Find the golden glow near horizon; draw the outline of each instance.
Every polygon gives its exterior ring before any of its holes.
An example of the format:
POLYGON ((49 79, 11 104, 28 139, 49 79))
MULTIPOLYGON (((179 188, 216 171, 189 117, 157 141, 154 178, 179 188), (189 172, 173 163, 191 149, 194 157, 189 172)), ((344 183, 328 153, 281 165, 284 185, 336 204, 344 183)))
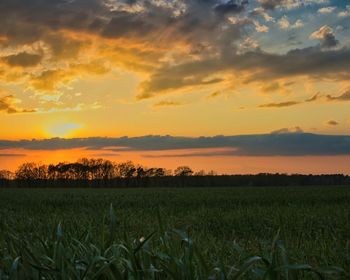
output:
POLYGON ((21 0, 14 3, 10 0, 2 0, 0 18, 0 139, 16 140, 23 139, 109 137, 155 135, 190 136, 265 134, 275 131, 290 132, 294 131, 321 134, 350 135, 350 73, 350 5, 341 0, 275 1, 227 1, 223 0, 203 1, 162 0, 156 1, 92 0, 56 1, 21 0))
POLYGON ((54 137, 58 137, 62 138, 69 137, 78 129, 82 127, 82 125, 81 124, 69 123, 58 123, 56 124, 50 125, 46 130, 49 138, 54 137))

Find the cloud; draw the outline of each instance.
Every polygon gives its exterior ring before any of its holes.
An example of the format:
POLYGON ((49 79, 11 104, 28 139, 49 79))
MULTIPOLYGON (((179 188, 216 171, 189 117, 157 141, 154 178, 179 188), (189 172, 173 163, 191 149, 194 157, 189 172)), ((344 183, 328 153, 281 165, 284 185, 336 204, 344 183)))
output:
POLYGON ((348 90, 342 91, 344 92, 339 95, 335 96, 329 95, 323 95, 319 92, 315 94, 315 95, 310 98, 304 101, 307 102, 311 102, 316 101, 322 99, 326 101, 350 101, 350 89, 346 89, 348 90))
POLYGON ((280 8, 293 9, 298 8, 304 6, 317 5, 328 4, 330 0, 258 0, 258 1, 264 9, 271 10, 275 10, 273 9, 280 8))
MULTIPOLYGON (((333 31, 328 28, 328 32, 315 32, 314 37, 322 43, 310 48, 297 49, 283 53, 283 50, 271 53, 264 51, 257 41, 255 32, 269 33, 271 25, 264 22, 275 22, 268 10, 277 9, 288 9, 328 3, 323 0, 259 0, 260 5, 252 2, 228 0, 159 1, 151 0, 128 1, 120 0, 77 0, 73 1, 59 0, 50 1, 34 0, 2 0, 0 6, 0 46, 6 50, 16 51, 15 55, 7 56, 7 73, 0 73, 0 81, 19 83, 24 90, 30 89, 40 94, 50 94, 68 88, 73 81, 96 75, 104 75, 117 68, 135 72, 144 78, 136 93, 139 100, 183 89, 192 90, 196 87, 207 87, 214 91, 219 90, 226 83, 247 83, 253 81, 265 81, 273 83, 278 78, 301 76, 314 80, 318 79, 349 80, 348 71, 350 48, 330 49, 338 44, 333 31)), ((288 20, 289 28, 300 28, 304 23, 300 20, 293 23, 288 20)))
POLYGON ((326 97, 328 101, 350 101, 350 89, 349 89, 345 91, 341 94, 337 96, 335 96, 327 95, 326 97))
POLYGON ((101 158, 109 157, 113 157, 120 156, 120 154, 116 153, 97 153, 99 154, 94 154, 95 157, 103 157, 101 158))
MULTIPOLYGON (((143 82, 140 87, 139 99, 148 98, 164 93, 169 90, 177 90, 191 86, 200 86, 205 84, 204 81, 209 79, 213 74, 225 76, 225 74, 230 75, 240 74, 240 80, 246 83, 263 81, 264 82, 268 81, 272 82, 281 78, 304 77, 314 80, 326 79, 335 81, 344 80, 348 80, 350 77, 348 66, 350 62, 350 49, 345 47, 338 49, 327 49, 321 50, 319 46, 300 49, 294 49, 285 54, 274 54, 265 52, 258 50, 245 52, 240 54, 226 53, 219 57, 210 57, 195 61, 191 61, 173 65, 167 65, 160 68, 149 77, 149 79, 143 82)), ((214 79, 211 83, 217 83, 221 80, 214 79)), ((331 43, 325 43, 327 46, 331 43)))
POLYGON ((237 53, 239 54, 243 54, 247 52, 255 51, 259 51, 260 47, 257 41, 249 37, 247 37, 239 44, 237 53))
POLYGON ((283 0, 258 0, 258 1, 264 9, 272 10, 281 5, 286 1, 283 0))
POLYGON ((288 107, 300 104, 300 102, 296 101, 288 101, 284 102, 276 103, 271 103, 259 105, 259 108, 275 108, 288 107))
POLYGON ((205 99, 211 99, 221 96, 223 93, 219 91, 214 91, 216 92, 213 92, 205 97, 207 98, 205 99))
POLYGON ((240 13, 245 10, 245 9, 248 4, 248 0, 241 1, 243 2, 241 3, 236 3, 236 1, 232 0, 229 1, 221 4, 216 5, 214 9, 216 10, 214 11, 221 15, 231 14, 235 14, 240 13))
POLYGON ((319 52, 317 47, 310 47, 312 48, 297 49, 290 51, 284 55, 277 55, 265 53, 249 53, 244 55, 238 59, 240 63, 240 69, 256 69, 262 70, 255 74, 252 75, 252 79, 271 79, 279 77, 304 76, 323 78, 329 77, 337 80, 347 76, 344 61, 349 62, 350 60, 350 50, 346 48, 332 51, 332 50, 319 52), (337 72, 337 78, 335 75, 337 72))
POLYGON ((236 150, 234 149, 223 149, 219 151, 212 151, 209 149, 205 149, 204 151, 192 152, 185 153, 167 154, 152 154, 154 155, 146 154, 142 155, 143 157, 148 158, 185 158, 192 157, 216 157, 220 156, 229 157, 235 156, 236 150))
POLYGON ((156 95, 161 92, 165 92, 171 90, 175 90, 192 86, 195 86, 215 84, 222 82, 224 80, 221 78, 210 78, 216 68, 220 68, 219 61, 214 59, 210 61, 205 60, 194 63, 185 63, 174 66, 166 66, 160 69, 156 72, 150 76, 149 80, 142 82, 140 86, 140 92, 137 98, 142 99, 150 98, 156 95))
POLYGON ((304 131, 298 126, 290 128, 284 128, 276 130, 271 132, 271 134, 283 134, 300 133, 304 133, 304 131))
POLYGON ((303 27, 304 25, 303 21, 299 19, 294 23, 290 23, 290 22, 287 16, 285 15, 277 22, 280 28, 281 29, 285 30, 290 29, 298 29, 303 27))
POLYGON ((6 153, 0 153, 0 158, 3 157, 23 157, 27 155, 24 154, 20 154, 6 153))
POLYGON ((110 70, 102 63, 93 62, 93 63, 80 64, 74 63, 68 65, 66 69, 60 68, 56 69, 46 70, 42 72, 38 75, 33 74, 29 81, 30 88, 34 89, 38 91, 47 92, 55 92, 59 88, 63 86, 67 86, 71 82, 78 77, 89 75, 91 76, 96 75, 101 75, 106 73, 110 70))
POLYGON ((342 11, 338 13, 338 17, 349 17, 350 15, 350 5, 347 5, 345 10, 342 11))
MULTIPOLYGON (((11 0, 5 0, 1 2, 0 24, 3 28, 0 32, 0 37, 6 38, 6 46, 21 49, 31 48, 31 52, 40 46, 43 50, 43 59, 45 66, 38 70, 27 73, 19 73, 19 82, 23 83, 24 87, 40 92, 54 92, 68 86, 73 81, 90 74, 103 75, 115 68, 121 68, 137 72, 150 77, 157 76, 157 69, 169 67, 175 63, 182 64, 193 59, 200 60, 204 58, 215 56, 219 53, 230 51, 246 31, 246 25, 254 25, 251 20, 234 24, 228 18, 246 13, 247 1, 187 1, 181 4, 180 1, 112 1, 82 0, 70 1, 56 0, 43 3, 39 0, 18 1, 15 5, 11 0), (105 71, 95 72, 77 69, 76 64, 84 65, 89 64, 100 64, 105 61, 105 71), (10 23, 1 21, 4 17, 12 19, 10 23)), ((191 75, 182 79, 180 85, 189 87, 199 84, 208 85, 221 80, 196 77, 192 78, 191 75)), ((153 87, 168 90, 176 89, 169 75, 160 85, 149 82, 139 86, 146 91, 152 91, 153 87)), ((258 29, 265 32, 267 27, 259 24, 258 29)), ((145 93, 144 98, 152 94, 145 93)))
POLYGON ((328 120, 326 124, 329 126, 335 126, 339 125, 339 122, 338 122, 334 120, 329 120, 329 122, 328 120))
POLYGON ((58 138, 39 140, 21 140, 17 141, 5 140, 0 140, 0 150, 13 149, 36 150, 52 150, 82 148, 97 151, 104 153, 116 152, 120 153, 134 151, 159 151, 205 149, 226 149, 230 150, 232 156, 295 156, 312 155, 316 156, 335 155, 350 155, 350 136, 334 135, 320 135, 307 133, 303 133, 301 129, 297 127, 290 129, 282 129, 270 134, 252 135, 199 137, 194 138, 188 137, 160 136, 153 136, 109 138, 84 138, 62 139, 58 138))
POLYGON ((282 88, 280 84, 277 82, 271 82, 273 83, 268 83, 263 85, 260 90, 264 93, 267 93, 274 92, 281 89, 282 88))
POLYGON ((260 8, 256 8, 252 11, 250 13, 251 16, 262 16, 266 22, 274 22, 274 21, 273 17, 268 14, 263 8, 259 7, 260 8))
POLYGON ((323 7, 319 9, 318 8, 318 13, 323 14, 328 14, 332 13, 335 9, 336 11, 336 7, 334 6, 331 6, 327 7, 323 7))
POLYGON ((320 92, 317 92, 316 94, 305 100, 305 102, 313 102, 319 100, 321 97, 322 99, 322 96, 320 92))
POLYGON ((41 56, 43 55, 36 54, 32 54, 25 52, 21 52, 23 53, 20 53, 3 57, 2 56, 2 60, 6 62, 7 64, 11 66, 30 67, 38 65, 41 61, 43 57, 41 56))
POLYGON ((311 39, 315 39, 319 40, 322 46, 322 47, 329 48, 337 46, 339 43, 340 42, 336 39, 332 28, 326 25, 324 25, 318 30, 312 33, 310 36, 311 39))
POLYGON ((183 103, 175 101, 174 101, 165 100, 161 101, 153 105, 155 107, 170 107, 183 105, 183 103))
MULTIPOLYGON (((350 90, 346 90, 341 94, 337 96, 327 95, 323 95, 319 92, 318 92, 309 98, 304 100, 305 101, 289 101, 278 103, 271 103, 259 105, 260 108, 273 108, 288 107, 306 103, 315 102, 322 99, 329 102, 334 101, 350 101, 350 90)), ((274 90, 274 87, 270 88, 274 90)))
POLYGON ((255 24, 255 28, 256 32, 261 33, 267 33, 269 31, 269 27, 265 25, 261 24, 260 23, 255 21, 254 24, 255 24))
POLYGON ((4 112, 9 114, 24 113, 32 113, 37 111, 33 109, 25 109, 21 108, 16 105, 18 103, 20 103, 21 102, 12 95, 6 95, 8 96, 0 97, 0 112, 4 112))

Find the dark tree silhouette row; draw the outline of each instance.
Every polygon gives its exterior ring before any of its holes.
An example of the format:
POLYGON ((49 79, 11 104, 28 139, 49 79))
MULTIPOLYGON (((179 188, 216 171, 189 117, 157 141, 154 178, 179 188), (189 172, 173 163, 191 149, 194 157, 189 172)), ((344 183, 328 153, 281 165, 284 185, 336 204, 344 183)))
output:
POLYGON ((62 163, 46 165, 34 163, 23 163, 14 173, 7 170, 0 170, 0 187, 183 187, 187 186, 192 187, 211 187, 234 186, 283 186, 330 185, 350 185, 350 177, 342 174, 325 175, 275 174, 237 175, 217 175, 212 171, 207 173, 203 171, 195 172, 188 166, 180 166, 173 171, 159 167, 154 167, 148 168, 134 163, 130 161, 117 163, 102 159, 88 159, 84 158, 72 163, 62 163))
POLYGON ((132 178, 172 176, 189 176, 195 173, 187 166, 181 166, 176 169, 173 174, 171 170, 156 167, 148 168, 134 163, 130 161, 119 163, 115 163, 108 160, 100 159, 91 159, 83 158, 73 163, 59 163, 56 165, 43 165, 31 162, 20 165, 13 175, 7 170, 0 172, 0 179, 3 173, 4 178, 8 179, 23 180, 103 180, 108 180, 116 178, 132 178))

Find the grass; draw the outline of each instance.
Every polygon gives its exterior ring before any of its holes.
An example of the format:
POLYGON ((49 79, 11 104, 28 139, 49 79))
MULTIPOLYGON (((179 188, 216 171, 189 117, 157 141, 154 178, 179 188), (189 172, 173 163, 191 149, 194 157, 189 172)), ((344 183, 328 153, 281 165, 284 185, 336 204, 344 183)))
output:
POLYGON ((349 279, 350 257, 349 243, 350 237, 350 188, 342 187, 288 188, 144 189, 0 189, 0 279, 240 279, 345 279, 349 279), (114 208, 107 209, 112 203, 114 208))

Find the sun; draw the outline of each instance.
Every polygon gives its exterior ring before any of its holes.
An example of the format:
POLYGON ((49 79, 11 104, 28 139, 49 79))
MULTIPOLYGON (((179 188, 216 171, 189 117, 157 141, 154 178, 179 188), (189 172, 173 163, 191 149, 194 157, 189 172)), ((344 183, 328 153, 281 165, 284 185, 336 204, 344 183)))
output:
POLYGON ((50 137, 58 137, 63 138, 68 137, 78 129, 82 127, 83 126, 82 124, 72 123, 60 123, 58 124, 54 124, 49 126, 46 130, 50 137))

